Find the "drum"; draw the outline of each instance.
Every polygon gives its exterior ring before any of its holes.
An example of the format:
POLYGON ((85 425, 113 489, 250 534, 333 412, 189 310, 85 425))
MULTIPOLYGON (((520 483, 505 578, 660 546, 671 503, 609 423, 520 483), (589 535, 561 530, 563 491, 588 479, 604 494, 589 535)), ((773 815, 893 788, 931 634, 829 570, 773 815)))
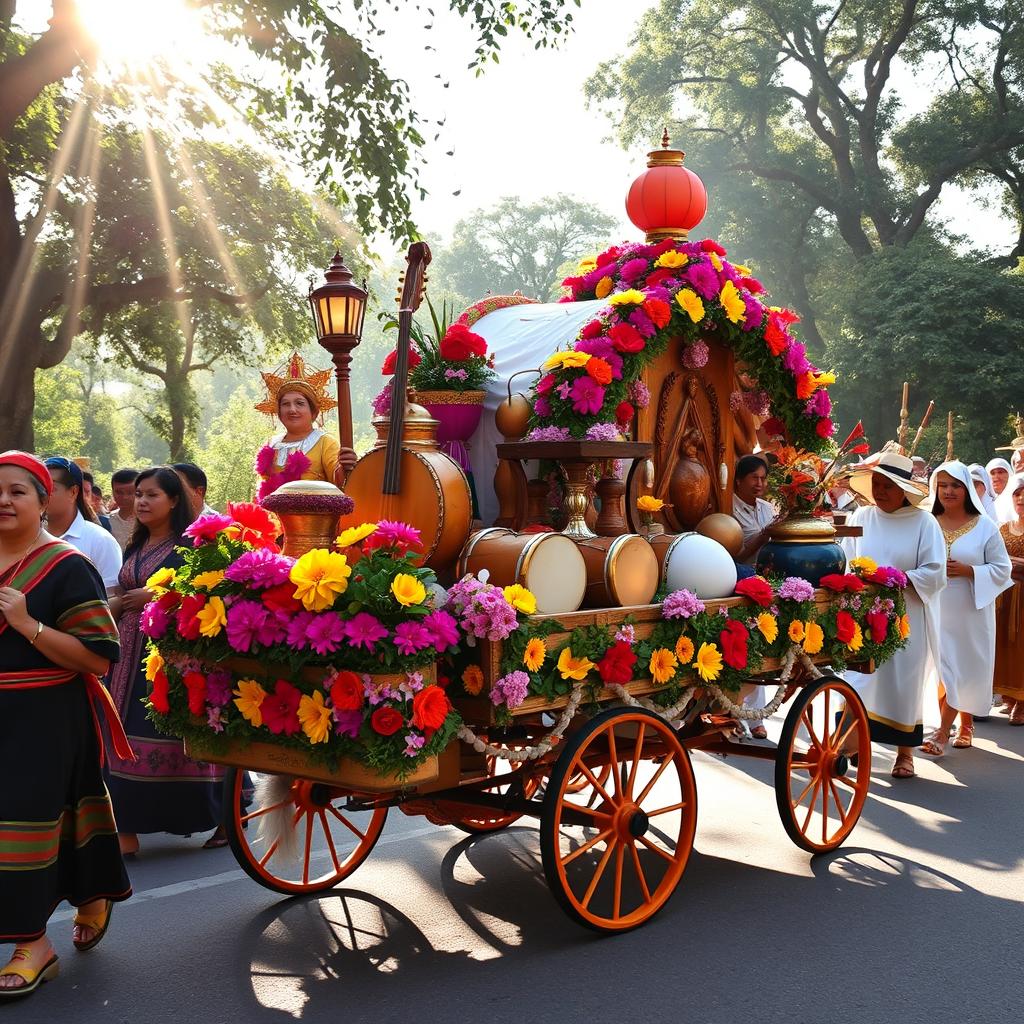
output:
POLYGON ((614 537, 599 537, 577 543, 587 567, 587 584, 584 604, 589 607, 622 607, 650 604, 657 590, 659 581, 659 562, 652 545, 643 537, 633 534, 625 534, 614 537))
POLYGON ((533 593, 537 601, 537 612, 542 614, 571 612, 580 608, 587 586, 587 568, 583 556, 575 543, 566 536, 556 533, 518 534, 505 528, 486 528, 473 534, 461 553, 458 563, 458 577, 486 569, 489 573, 488 582, 502 587, 518 583, 533 593))
POLYGON ((672 543, 681 535, 672 533, 661 533, 646 538, 656 557, 659 568, 659 580, 664 583, 665 571, 665 556, 672 543))
POLYGON ((722 545, 710 538, 692 532, 678 535, 672 540, 664 555, 664 583, 668 593, 686 588, 701 599, 718 599, 733 596, 738 576, 736 565, 731 555, 722 545))

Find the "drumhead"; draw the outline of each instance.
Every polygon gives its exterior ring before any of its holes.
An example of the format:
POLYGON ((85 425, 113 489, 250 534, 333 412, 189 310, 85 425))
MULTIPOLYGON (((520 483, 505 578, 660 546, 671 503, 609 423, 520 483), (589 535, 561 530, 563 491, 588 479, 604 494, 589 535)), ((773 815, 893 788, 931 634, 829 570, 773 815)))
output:
POLYGON ((560 533, 536 534, 522 551, 518 561, 516 575, 521 584, 536 596, 538 613, 549 614, 576 611, 583 603, 587 582, 586 563, 575 542, 560 533))
POLYGON ((605 588, 617 606, 646 605, 653 600, 659 584, 660 566, 653 548, 647 540, 637 535, 622 535, 609 547, 605 562, 605 588))

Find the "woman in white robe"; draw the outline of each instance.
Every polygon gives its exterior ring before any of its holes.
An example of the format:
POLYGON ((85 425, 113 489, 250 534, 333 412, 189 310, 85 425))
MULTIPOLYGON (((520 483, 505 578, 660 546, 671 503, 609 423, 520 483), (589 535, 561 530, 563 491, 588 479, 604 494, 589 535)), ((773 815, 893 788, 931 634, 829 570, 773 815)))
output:
POLYGON ((974 486, 975 492, 981 503, 985 514, 994 521, 998 522, 995 504, 996 495, 993 488, 991 478, 986 468, 980 464, 970 464, 968 468, 974 486))
POLYGON ((873 503, 854 512, 847 524, 863 528, 863 536, 841 540, 849 558, 868 556, 880 565, 892 565, 907 574, 909 584, 905 596, 910 632, 907 645, 872 674, 846 673, 846 677, 865 703, 873 742, 898 746, 898 753, 891 773, 894 778, 914 778, 913 750, 923 739, 923 694, 929 665, 938 654, 939 626, 939 596, 946 583, 945 552, 941 531, 934 517, 914 504, 924 496, 924 485, 912 479, 912 460, 894 452, 882 452, 864 461, 866 468, 852 475, 850 488, 873 503))
POLYGON ((1010 558, 996 524, 985 515, 978 501, 968 467, 956 460, 939 465, 930 481, 931 510, 942 530, 946 551, 948 584, 940 600, 943 628, 939 658, 932 666, 940 684, 940 725, 920 749, 936 757, 944 753, 955 719, 960 715, 960 728, 953 746, 961 749, 973 745, 973 716, 990 714, 995 655, 996 635, 995 599, 1012 585, 1010 558))

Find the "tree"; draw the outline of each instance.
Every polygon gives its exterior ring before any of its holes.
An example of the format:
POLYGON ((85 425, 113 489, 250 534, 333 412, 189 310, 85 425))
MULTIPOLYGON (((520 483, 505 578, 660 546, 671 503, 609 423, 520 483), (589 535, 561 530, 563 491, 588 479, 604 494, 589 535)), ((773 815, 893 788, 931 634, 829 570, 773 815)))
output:
POLYGON ((42 456, 59 455, 72 458, 85 454, 86 434, 83 418, 83 405, 80 397, 77 371, 67 367, 62 367, 50 372, 37 371, 36 388, 37 400, 34 408, 37 449, 42 456))
MULTIPOLYGON (((248 51, 251 58, 230 69, 220 64, 195 70, 202 80, 198 87, 174 80, 173 69, 152 66, 109 87, 112 94, 130 93, 139 107, 198 137, 201 124, 222 121, 222 109, 236 110, 268 146, 295 159, 338 208, 351 208, 364 231, 385 227, 395 238, 413 236, 407 187, 416 187, 414 155, 424 137, 405 82, 389 75, 365 39, 381 34, 374 5, 358 4, 344 8, 352 31, 338 23, 342 12, 324 0, 212 0, 199 6, 206 28, 248 51)), ((92 131, 93 99, 91 71, 97 48, 79 20, 75 0, 53 0, 50 25, 37 39, 14 30, 17 0, 0 0, 0 278, 5 284, 0 310, 0 433, 10 444, 31 447, 34 370, 59 365, 82 328, 82 317, 97 305, 110 314, 138 303, 191 301, 199 283, 177 276, 173 258, 160 274, 139 275, 133 267, 120 267, 123 277, 96 284, 85 259, 59 264, 42 261, 38 248, 54 213, 65 207, 72 214, 71 251, 89 253, 99 142, 92 131), (92 185, 74 201, 64 177, 71 162, 79 163, 80 181, 92 185)), ((554 43, 572 20, 560 0, 532 0, 516 6, 503 0, 449 0, 450 9, 473 25, 478 35, 471 67, 496 59, 500 42, 511 31, 521 31, 541 45, 554 43)), ((221 295, 226 306, 245 304, 246 293, 232 290, 221 295)))
POLYGON ((255 485, 254 456, 262 438, 269 434, 266 417, 254 409, 258 391, 255 381, 246 381, 234 391, 220 413, 212 422, 206 445, 197 454, 197 462, 204 468, 210 482, 206 500, 215 508, 223 509, 228 501, 252 501, 255 485))
POLYGON ((616 226, 616 221, 592 205, 565 195, 558 195, 525 205, 517 197, 505 197, 490 209, 477 211, 455 225, 452 241, 438 253, 432 278, 443 281, 453 291, 474 301, 489 293, 507 294, 519 289, 528 296, 546 301, 551 298, 560 280, 558 270, 568 259, 584 255, 589 250, 607 243, 609 234, 616 226))

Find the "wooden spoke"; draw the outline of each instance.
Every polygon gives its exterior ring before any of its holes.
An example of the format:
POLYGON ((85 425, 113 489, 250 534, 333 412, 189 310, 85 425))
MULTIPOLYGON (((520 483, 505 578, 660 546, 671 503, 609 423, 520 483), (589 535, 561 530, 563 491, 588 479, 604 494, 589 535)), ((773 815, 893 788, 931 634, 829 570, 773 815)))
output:
POLYGON ((275 840, 268 849, 264 856, 260 859, 259 864, 261 868, 266 866, 266 865, 277 850, 280 844, 279 841, 275 840))
POLYGON ((655 853, 671 863, 675 861, 672 854, 658 846, 645 836, 640 836, 638 840, 655 853))
POLYGON ((824 695, 824 711, 823 734, 827 739, 830 734, 830 702, 831 690, 826 688, 824 695))
POLYGON ((687 806, 687 802, 684 800, 677 803, 646 812, 649 819, 663 814, 682 809, 687 806))
POLYGON ((581 759, 579 762, 579 771, 583 773, 590 782, 595 794, 600 795, 603 800, 608 804, 613 807, 617 806, 617 802, 606 791, 598 779, 586 764, 581 759))
POLYGON ((305 816, 306 820, 305 827, 305 840, 303 860, 303 867, 302 878, 303 884, 308 884, 309 880, 309 872, 312 838, 312 812, 307 812, 305 816))
POLYGON ((621 894, 623 877, 624 851, 622 843, 621 842, 616 845, 616 853, 615 874, 612 917, 615 919, 621 918, 621 894))
POLYGON ((832 749, 838 752, 842 751, 846 741, 849 737, 858 728, 858 723, 854 721, 846 730, 835 742, 832 749))
POLYGON ((338 858, 332 834, 327 822, 326 815, 323 809, 318 811, 318 816, 327 842, 334 866, 336 871, 340 872, 342 868, 338 858))
POLYGON ((651 898, 650 892, 642 866, 637 852, 635 843, 631 842, 628 845, 635 872, 641 888, 645 901, 649 902, 651 898))
POLYGON ((819 775, 815 781, 814 786, 806 815, 803 822, 802 831, 806 833, 812 814, 813 814, 818 791, 821 785, 821 779, 819 775))
POLYGON ((563 866, 567 865, 574 860, 591 849, 600 842, 607 839, 612 833, 612 829, 608 828, 598 834, 585 843, 575 849, 570 854, 560 859, 563 866))
POLYGON ((601 879, 612 854, 618 845, 617 840, 609 843, 597 866, 593 877, 581 901, 581 905, 585 909, 587 908, 601 879))
POLYGON ((674 757, 667 757, 659 766, 652 777, 644 788, 640 795, 636 797, 634 802, 638 804, 642 804, 669 765, 673 763, 674 757))
POLYGON ((811 717, 804 711, 803 718, 804 725, 809 735, 811 745, 821 750, 822 744, 813 726, 811 717))
POLYGON ((253 812, 240 816, 240 822, 245 823, 279 809, 291 803, 290 798, 266 807, 253 812))
POLYGON ((645 725, 642 721, 638 727, 632 762, 628 778, 625 789, 625 799, 630 800, 632 797, 637 772, 641 759, 645 734, 645 725))
POLYGON ((829 819, 828 810, 828 805, 829 787, 823 783, 821 787, 822 805, 822 844, 827 843, 828 839, 828 823, 829 819))
POLYGON ((798 807, 801 805, 804 798, 811 789, 816 780, 817 776, 813 776, 808 782, 798 798, 793 803, 793 807, 798 807))
POLYGON ((328 805, 327 809, 353 833, 361 840, 365 840, 366 836, 361 832, 336 808, 332 805, 328 805))
POLYGON ((623 797, 623 788, 619 773, 619 761, 615 737, 615 729, 610 727, 607 731, 609 754, 609 762, 611 769, 611 775, 614 779, 615 791, 616 796, 621 800, 623 797))

